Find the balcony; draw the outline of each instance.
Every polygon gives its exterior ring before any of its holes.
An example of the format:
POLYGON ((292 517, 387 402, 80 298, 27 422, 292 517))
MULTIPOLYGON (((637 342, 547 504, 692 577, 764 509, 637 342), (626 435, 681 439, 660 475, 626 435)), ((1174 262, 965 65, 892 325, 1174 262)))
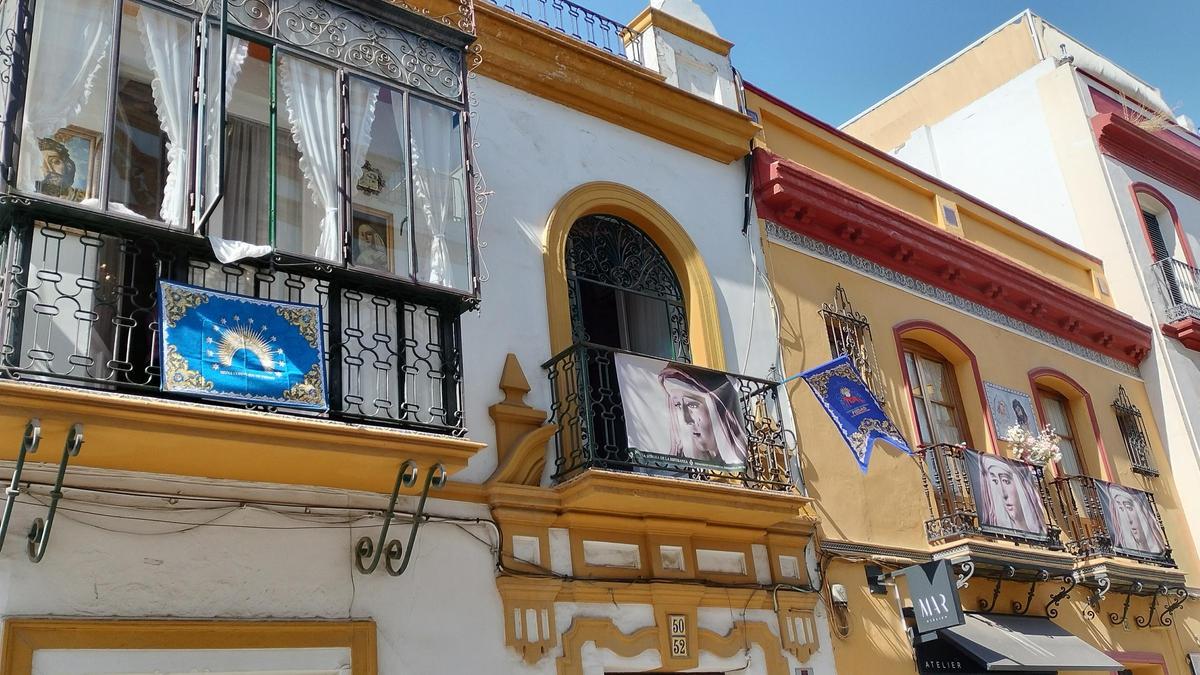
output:
POLYGON ((1072 476, 1055 480, 1054 485, 1060 518, 1070 552, 1080 558, 1099 557, 1120 557, 1164 567, 1176 567, 1153 494, 1109 484, 1086 476, 1072 476))
POLYGON ((925 447, 916 452, 924 467, 923 483, 930 514, 924 526, 930 543, 943 543, 965 538, 992 538, 1057 551, 1063 550, 1059 527, 1046 515, 1052 512, 1051 493, 1047 488, 1042 467, 1013 460, 1003 460, 1000 469, 1025 467, 1032 482, 1024 481, 1021 476, 998 476, 997 480, 1022 490, 1021 494, 999 492, 995 495, 976 494, 986 488, 984 482, 988 467, 981 469, 975 458, 992 457, 961 446, 939 444, 925 447))
POLYGON ((1164 333, 1177 339, 1188 348, 1200 350, 1200 270, 1182 261, 1168 258, 1154 262, 1153 272, 1161 303, 1165 310, 1166 321, 1162 326, 1164 333))
POLYGON ((641 35, 627 26, 567 0, 486 0, 512 13, 533 21, 611 54, 644 66, 645 62, 642 51, 641 35))
POLYGON ((689 480, 791 494, 797 491, 788 471, 788 458, 792 448, 791 435, 782 425, 782 413, 777 382, 720 372, 634 354, 589 343, 581 343, 568 348, 545 364, 551 387, 552 405, 551 422, 558 426, 553 479, 561 483, 591 468, 689 480), (635 360, 645 374, 645 386, 621 385, 617 372, 635 360), (700 418, 689 418, 678 400, 692 395, 700 418), (690 445, 692 437, 710 439, 710 456, 690 445), (675 378, 689 386, 694 394, 671 392, 675 378), (638 401, 626 402, 623 396, 636 390, 638 401), (642 439, 641 448, 630 439, 642 439), (711 449, 723 444, 719 452, 711 449))
POLYGON ((16 212, 3 240, 3 309, 0 319, 0 377, 105 392, 115 392, 170 399, 178 397, 160 391, 160 371, 157 280, 166 279, 253 297, 319 304, 323 311, 330 409, 321 413, 208 402, 204 405, 241 408, 285 416, 328 419, 460 437, 466 434, 461 402, 462 390, 457 300, 434 294, 419 296, 401 284, 331 265, 300 264, 278 254, 270 260, 223 265, 214 261, 206 239, 153 226, 128 224, 85 214, 67 218, 71 226, 40 220, 51 206, 35 204, 32 211, 16 212))

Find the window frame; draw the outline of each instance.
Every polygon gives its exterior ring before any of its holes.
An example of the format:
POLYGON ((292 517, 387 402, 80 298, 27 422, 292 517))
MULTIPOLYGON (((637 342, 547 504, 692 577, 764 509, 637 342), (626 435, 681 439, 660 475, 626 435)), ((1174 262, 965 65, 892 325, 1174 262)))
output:
MULTIPOLYGON (((923 411, 929 424, 931 433, 935 433, 929 403, 924 395, 918 396, 917 392, 925 387, 924 378, 921 373, 920 358, 935 362, 942 367, 945 377, 944 381, 953 400, 952 416, 959 429, 960 435, 969 447, 974 447, 972 433, 966 418, 964 403, 958 386, 956 365, 939 352, 922 342, 906 338, 901 340, 901 352, 904 357, 902 366, 905 370, 909 398, 913 409, 916 434, 922 448, 937 445, 955 445, 934 439, 929 443, 925 443, 921 432, 920 415, 923 411), (911 356, 916 367, 911 370, 908 366, 908 356, 911 356)), ((946 402, 935 402, 936 405, 946 406, 946 402)))
MULTIPOLYGON (((299 264, 322 268, 330 266, 409 285, 421 296, 431 292, 456 296, 465 306, 477 302, 480 291, 475 195, 477 186, 471 150, 471 112, 466 90, 466 59, 456 71, 461 74, 462 86, 457 99, 437 95, 307 49, 282 37, 274 27, 266 33, 235 24, 231 17, 226 34, 270 48, 276 68, 279 55, 304 60, 335 71, 338 101, 338 190, 340 255, 332 261, 301 252, 273 250, 271 257, 282 264, 299 264), (349 183, 347 105, 350 82, 356 79, 403 95, 405 142, 412 144, 412 120, 409 103, 414 97, 459 116, 458 157, 463 172, 462 193, 465 236, 465 278, 463 287, 443 285, 419 278, 412 193, 413 171, 411 150, 406 156, 407 200, 406 242, 409 267, 405 274, 356 265, 352 262, 350 225, 353 214, 353 188, 349 183)), ((116 122, 116 86, 120 65, 122 6, 127 1, 188 20, 194 41, 220 28, 220 13, 202 16, 196 11, 166 0, 102 0, 112 3, 115 21, 112 27, 113 42, 98 78, 107 78, 103 143, 98 192, 99 203, 95 208, 16 187, 16 169, 20 163, 19 133, 9 133, 4 140, 4 151, 10 159, 5 183, 12 192, 90 214, 200 237, 208 235, 207 222, 198 227, 196 203, 202 194, 222 193, 220 187, 204 186, 197 169, 217 157, 204 148, 204 157, 199 159, 201 124, 206 123, 197 100, 204 74, 199 69, 215 57, 224 63, 220 40, 208 40, 210 53, 204 55, 198 43, 194 46, 190 87, 193 93, 188 130, 187 193, 188 204, 184 222, 172 227, 159 218, 135 218, 115 212, 108 205, 113 130, 116 122)), ((352 3, 336 7, 359 13, 427 40, 443 49, 464 51, 453 41, 436 38, 439 28, 417 28, 424 19, 413 15, 413 25, 397 17, 400 10, 373 13, 352 3)), ((40 7, 30 11, 27 0, 17 0, 16 22, 23 20, 29 25, 18 45, 26 64, 33 50, 33 24, 40 7)), ((10 106, 23 110, 33 87, 28 76, 15 78, 9 89, 10 106)), ((278 114, 285 113, 277 104, 272 112, 271 130, 276 130, 278 114)), ((222 111, 217 136, 226 137, 225 115, 222 111)), ((268 228, 274 233, 276 221, 272 218, 268 228)), ((276 180, 272 158, 272 185, 276 180)), ((20 130, 20 120, 11 125, 20 130)))

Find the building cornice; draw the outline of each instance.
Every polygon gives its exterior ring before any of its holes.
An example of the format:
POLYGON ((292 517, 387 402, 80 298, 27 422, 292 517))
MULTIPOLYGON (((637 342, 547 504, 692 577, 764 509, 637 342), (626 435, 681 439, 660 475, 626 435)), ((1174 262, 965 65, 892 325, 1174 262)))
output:
POLYGON ((660 29, 723 56, 727 56, 733 47, 733 43, 660 10, 653 7, 647 7, 629 23, 629 28, 636 33, 641 33, 652 27, 660 29))
POLYGON ((760 126, 745 115, 667 84, 658 73, 559 33, 551 29, 485 2, 475 5, 479 46, 483 57, 477 73, 488 78, 725 164, 745 156, 760 126))
POLYGON ((1152 329, 1096 300, 1083 295, 985 247, 949 233, 860 191, 763 149, 755 150, 755 195, 760 217, 921 281, 1134 367, 1150 352, 1152 329))
POLYGON ((1103 153, 1129 166, 1164 182, 1196 199, 1200 199, 1200 147, 1185 148, 1143 128, 1119 114, 1110 112, 1094 115, 1091 120, 1093 130, 1103 153))

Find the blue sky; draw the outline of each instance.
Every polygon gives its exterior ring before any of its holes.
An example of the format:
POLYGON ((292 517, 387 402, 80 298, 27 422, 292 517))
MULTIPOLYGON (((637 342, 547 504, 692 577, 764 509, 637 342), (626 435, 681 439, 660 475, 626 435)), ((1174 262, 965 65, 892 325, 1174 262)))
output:
MULTIPOLYGON (((1166 101, 1179 112, 1200 120, 1200 0, 872 0, 698 0, 724 37, 735 43, 733 61, 746 79, 829 123, 840 124, 1028 7, 1061 29, 1162 90, 1166 101)), ((575 0, 588 7, 619 21, 629 21, 647 4, 647 0, 575 0)))

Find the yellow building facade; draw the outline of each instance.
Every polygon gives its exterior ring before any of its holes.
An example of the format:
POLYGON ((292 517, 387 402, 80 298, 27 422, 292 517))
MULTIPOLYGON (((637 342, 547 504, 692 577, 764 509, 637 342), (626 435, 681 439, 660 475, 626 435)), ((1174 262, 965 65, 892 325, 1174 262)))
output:
POLYGON ((1200 604, 1195 599, 1197 554, 1188 529, 1137 364, 1148 355, 1150 329, 1113 309, 1101 261, 1046 236, 960 191, 898 162, 748 85, 748 105, 764 127, 756 152, 755 193, 771 284, 776 296, 786 372, 799 373, 847 352, 916 451, 913 457, 878 442, 868 471, 861 473, 825 412, 802 383, 789 390, 796 417, 805 481, 820 520, 814 540, 820 567, 819 585, 829 611, 838 673, 973 672, 972 666, 925 646, 916 655, 892 589, 878 576, 910 565, 947 558, 959 576, 961 603, 969 618, 1045 617, 1136 674, 1189 673, 1189 654, 1200 651, 1200 604), (1032 472, 1039 497, 1022 503, 1042 514, 1037 537, 997 527, 988 480, 970 481, 973 467, 1011 454, 1003 400, 1021 402, 1017 418, 1035 428, 1052 424, 1065 458, 1032 472), (1121 492, 1111 484, 1144 491, 1146 510, 1160 516, 1165 542, 1130 550, 1120 523, 1103 519, 1103 497, 1121 492))

